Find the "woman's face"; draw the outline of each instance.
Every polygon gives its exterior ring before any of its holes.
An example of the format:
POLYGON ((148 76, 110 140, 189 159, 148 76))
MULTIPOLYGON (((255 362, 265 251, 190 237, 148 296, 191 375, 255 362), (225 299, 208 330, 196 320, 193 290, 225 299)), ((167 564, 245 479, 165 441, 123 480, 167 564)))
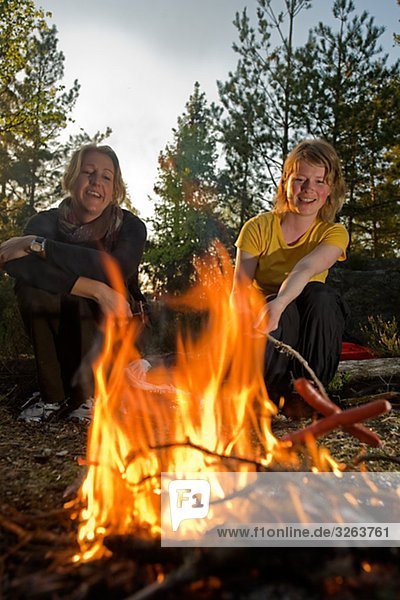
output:
POLYGON ((104 154, 95 150, 91 150, 84 154, 79 175, 75 183, 72 197, 76 213, 82 223, 87 223, 97 218, 112 201, 113 197, 114 180, 115 170, 111 158, 104 154))
POLYGON ((303 160, 300 160, 296 171, 289 177, 287 185, 287 194, 289 210, 298 214, 306 216, 316 216, 325 203, 330 193, 330 186, 325 179, 325 166, 314 165, 303 160))

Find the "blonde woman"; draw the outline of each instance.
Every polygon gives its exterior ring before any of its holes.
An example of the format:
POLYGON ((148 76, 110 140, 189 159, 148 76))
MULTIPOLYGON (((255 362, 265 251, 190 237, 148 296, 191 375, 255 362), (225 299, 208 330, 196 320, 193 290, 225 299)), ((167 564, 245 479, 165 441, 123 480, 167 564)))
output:
POLYGON ((0 246, 0 264, 16 281, 16 293, 21 313, 34 350, 41 398, 23 411, 21 418, 39 421, 55 413, 62 407, 72 409, 82 403, 82 408, 76 416, 90 416, 90 405, 87 401, 93 392, 93 381, 78 382, 76 375, 84 357, 91 349, 102 315, 118 312, 121 318, 131 318, 133 305, 112 288, 104 262, 105 253, 113 257, 119 266, 128 292, 138 304, 146 302, 138 287, 138 270, 146 238, 146 226, 137 216, 119 206, 127 194, 117 156, 110 146, 84 145, 75 152, 62 180, 66 196, 59 206, 36 214, 29 221, 22 237, 11 238, 0 246))
MULTIPOLYGON (((236 242, 237 254, 232 298, 235 299, 237 281, 248 280, 265 295, 267 301, 263 315, 267 314, 267 325, 265 333, 270 333, 277 339, 287 343, 300 352, 326 386, 335 374, 339 360, 345 323, 348 310, 337 291, 325 283, 329 268, 337 261, 345 260, 349 237, 344 226, 334 220, 344 201, 345 188, 338 155, 329 143, 319 138, 301 141, 290 153, 285 161, 272 212, 264 213, 249 220, 243 227, 236 242)), ((300 365, 288 356, 278 352, 272 344, 267 344, 265 359, 265 380, 270 397, 277 403, 282 395, 289 402, 291 395, 291 378, 303 375, 300 365)))

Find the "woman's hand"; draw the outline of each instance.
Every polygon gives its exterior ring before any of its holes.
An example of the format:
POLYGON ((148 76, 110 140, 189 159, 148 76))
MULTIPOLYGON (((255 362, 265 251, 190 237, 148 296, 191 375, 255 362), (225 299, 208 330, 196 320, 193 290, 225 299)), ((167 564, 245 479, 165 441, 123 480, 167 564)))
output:
POLYGON ((257 319, 255 323, 255 328, 265 334, 275 331, 278 327, 281 316, 285 308, 285 306, 277 297, 267 303, 260 312, 257 319), (266 326, 261 326, 266 317, 267 321, 266 326))
POLYGON ((106 284, 96 280, 84 277, 79 277, 75 283, 71 291, 71 294, 88 298, 96 301, 99 305, 105 315, 112 315, 119 319, 125 320, 131 318, 132 314, 130 306, 128 302, 124 296, 106 284))
POLYGON ((0 245, 0 268, 7 262, 14 259, 22 258, 28 255, 28 249, 32 240, 36 237, 32 235, 28 235, 26 236, 14 237, 7 240, 0 245))
POLYGON ((128 319, 132 317, 132 314, 130 306, 128 302, 124 296, 106 284, 99 282, 99 286, 97 292, 97 301, 105 315, 112 315, 120 319, 128 319))

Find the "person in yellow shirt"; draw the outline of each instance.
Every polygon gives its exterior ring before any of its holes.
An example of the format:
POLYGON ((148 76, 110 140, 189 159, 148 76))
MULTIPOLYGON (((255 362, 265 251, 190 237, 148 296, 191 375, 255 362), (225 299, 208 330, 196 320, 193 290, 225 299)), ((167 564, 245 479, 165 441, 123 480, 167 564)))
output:
MULTIPOLYGON (((285 161, 272 212, 260 214, 245 223, 236 242, 237 250, 232 298, 236 302, 238 282, 247 280, 265 295, 267 302, 257 322, 267 315, 266 333, 292 346, 306 359, 325 386, 332 380, 338 365, 348 308, 336 290, 325 283, 329 268, 337 261, 345 260, 349 237, 344 226, 334 221, 345 200, 345 186, 337 153, 329 143, 321 139, 311 139, 300 142, 290 153, 285 161)), ((290 357, 277 351, 272 343, 267 343, 265 358, 265 379, 268 392, 273 401, 278 402, 281 396, 290 402, 292 378, 304 376, 301 365, 290 357)))

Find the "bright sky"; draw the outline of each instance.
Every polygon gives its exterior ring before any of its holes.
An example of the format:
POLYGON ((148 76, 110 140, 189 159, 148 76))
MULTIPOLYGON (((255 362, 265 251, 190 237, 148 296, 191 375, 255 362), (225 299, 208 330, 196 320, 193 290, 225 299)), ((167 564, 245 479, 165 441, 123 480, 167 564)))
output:
MULTIPOLYGON (((236 11, 241 12, 247 6, 249 15, 255 17, 257 0, 36 0, 36 5, 52 12, 53 16, 50 22, 57 26, 60 48, 65 54, 65 85, 70 86, 76 77, 82 86, 73 116, 76 124, 69 127, 68 133, 76 133, 80 127, 91 134, 110 126, 114 132, 107 141, 117 153, 121 162, 122 172, 134 204, 145 221, 152 215, 153 203, 147 196, 155 197, 153 189, 157 174, 157 160, 159 153, 172 138, 172 130, 198 80, 209 101, 218 100, 216 80, 226 80, 229 70, 235 70, 237 59, 231 44, 237 40, 237 32, 232 22, 236 11)), ((400 57, 399 47, 393 47, 393 32, 400 33, 400 8, 395 0, 355 0, 357 11, 367 10, 375 19, 375 24, 385 26, 386 31, 381 39, 392 60, 400 57)), ((313 0, 313 8, 301 14, 297 31, 303 34, 295 41, 304 42, 309 29, 322 20, 331 20, 332 0, 313 0)), ((282 6, 282 0, 274 0, 274 7, 282 6)))

